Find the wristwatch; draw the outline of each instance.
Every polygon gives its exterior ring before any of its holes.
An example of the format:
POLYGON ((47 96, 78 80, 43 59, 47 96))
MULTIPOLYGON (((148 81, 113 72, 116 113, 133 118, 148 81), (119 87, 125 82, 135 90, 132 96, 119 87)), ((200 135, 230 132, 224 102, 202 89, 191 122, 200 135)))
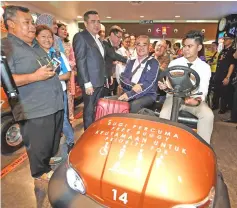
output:
POLYGON ((228 80, 231 78, 227 77, 225 78, 228 80))

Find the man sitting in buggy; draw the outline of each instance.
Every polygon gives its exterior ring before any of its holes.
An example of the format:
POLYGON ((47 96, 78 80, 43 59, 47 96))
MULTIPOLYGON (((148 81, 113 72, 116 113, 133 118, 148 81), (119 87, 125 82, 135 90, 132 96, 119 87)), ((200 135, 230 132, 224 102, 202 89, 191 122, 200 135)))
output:
MULTIPOLYGON (((191 31, 186 34, 184 41, 183 54, 185 56, 172 61, 169 65, 169 67, 180 65, 181 66, 187 66, 197 72, 200 78, 200 83, 199 87, 197 91, 198 95, 185 98, 184 105, 181 105, 180 110, 184 110, 194 115, 198 118, 197 131, 200 136, 208 143, 210 144, 210 141, 213 128, 214 116, 212 110, 208 106, 205 101, 208 92, 209 82, 211 75, 211 70, 209 65, 198 58, 198 51, 200 51, 202 47, 203 39, 203 35, 198 31, 191 31)), ((172 106, 172 102, 173 98, 172 94, 167 94, 165 102, 160 113, 160 118, 170 119, 172 106)), ((159 88, 163 90, 168 90, 167 84, 168 83, 158 82, 159 88)))
POLYGON ((149 57, 149 47, 150 41, 148 36, 142 35, 136 39, 136 44, 137 58, 129 61, 126 66, 125 70, 120 76, 120 82, 123 92, 123 93, 118 99, 122 101, 129 101, 130 105, 130 113, 136 113, 143 108, 153 105, 151 104, 156 100, 157 82, 159 67, 158 63, 153 57, 149 57))

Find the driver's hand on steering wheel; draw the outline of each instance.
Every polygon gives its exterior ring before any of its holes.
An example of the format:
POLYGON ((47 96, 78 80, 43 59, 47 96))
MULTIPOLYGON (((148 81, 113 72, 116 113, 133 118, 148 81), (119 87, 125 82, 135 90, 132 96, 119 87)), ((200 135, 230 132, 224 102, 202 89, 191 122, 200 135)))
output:
POLYGON ((161 90, 166 90, 168 88, 167 84, 162 82, 158 81, 158 85, 161 90))

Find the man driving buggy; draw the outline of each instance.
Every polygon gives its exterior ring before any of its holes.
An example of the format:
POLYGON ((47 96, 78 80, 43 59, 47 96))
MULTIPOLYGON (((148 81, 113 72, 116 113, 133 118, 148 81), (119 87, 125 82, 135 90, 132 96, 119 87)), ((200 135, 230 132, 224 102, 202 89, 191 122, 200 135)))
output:
MULTIPOLYGON (((211 137, 213 128, 214 116, 212 110, 208 106, 205 101, 208 92, 209 82, 211 75, 211 70, 209 65, 200 59, 198 57, 198 53, 202 48, 204 38, 202 33, 198 31, 189 31, 185 36, 184 40, 183 53, 183 57, 174 60, 170 62, 169 67, 180 65, 178 66, 185 66, 190 68, 197 72, 200 77, 200 84, 195 93, 202 93, 202 95, 198 95, 185 98, 184 102, 181 106, 180 110, 186 111, 194 115, 198 118, 197 128, 197 132, 206 142, 210 144, 211 137)), ((172 107, 173 95, 169 93, 167 93, 166 99, 160 113, 160 118, 170 119, 172 107)), ((168 92, 169 86, 168 82, 163 82, 159 81, 158 84, 159 88, 168 92)))

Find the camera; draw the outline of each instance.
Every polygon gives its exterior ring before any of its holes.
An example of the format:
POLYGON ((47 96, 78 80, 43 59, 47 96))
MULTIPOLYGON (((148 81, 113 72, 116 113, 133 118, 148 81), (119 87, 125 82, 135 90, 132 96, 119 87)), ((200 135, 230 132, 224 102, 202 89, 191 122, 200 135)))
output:
POLYGON ((1 57, 0 55, 1 65, 1 83, 6 94, 8 98, 8 99, 12 99, 17 97, 19 93, 17 87, 15 83, 11 72, 8 65, 7 59, 5 55, 4 51, 1 51, 1 57))

